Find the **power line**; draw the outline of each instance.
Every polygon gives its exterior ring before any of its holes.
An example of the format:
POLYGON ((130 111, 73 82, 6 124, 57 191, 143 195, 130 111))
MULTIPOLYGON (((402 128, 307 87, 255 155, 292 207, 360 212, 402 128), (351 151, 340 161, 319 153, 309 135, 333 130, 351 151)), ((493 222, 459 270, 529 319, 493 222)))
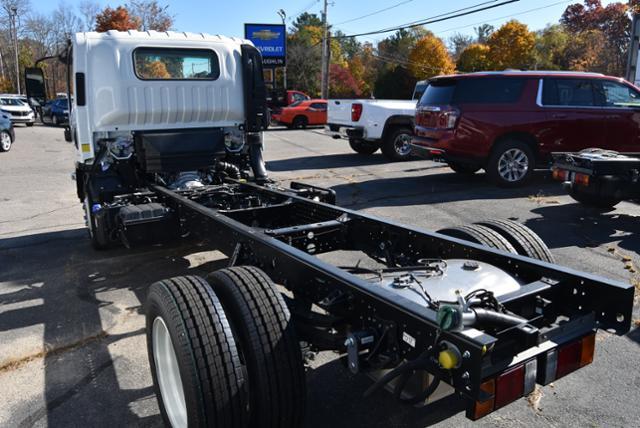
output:
POLYGON ((355 34, 333 37, 336 38, 344 38, 357 37, 375 34, 380 34, 410 28, 417 27, 425 25, 444 21, 472 14, 491 9, 520 1, 521 0, 506 0, 500 3, 489 5, 481 8, 458 13, 440 18, 435 19, 431 18, 426 18, 426 20, 407 25, 403 25, 396 27, 355 34))
POLYGON ((308 5, 293 15, 288 18, 289 21, 292 21, 299 16, 306 12, 312 7, 316 4, 320 2, 320 0, 312 0, 308 5))
POLYGON ((400 6, 411 2, 415 0, 405 0, 390 6, 382 9, 351 19, 334 24, 335 25, 340 25, 346 23, 357 21, 386 11, 396 8, 400 6))
POLYGON ((463 26, 448 29, 437 32, 440 34, 461 29, 472 27, 479 25, 485 24, 489 22, 493 22, 512 17, 518 16, 536 11, 545 9, 562 4, 570 3, 574 3, 576 0, 565 0, 557 2, 548 5, 527 10, 517 13, 492 19, 463 26))

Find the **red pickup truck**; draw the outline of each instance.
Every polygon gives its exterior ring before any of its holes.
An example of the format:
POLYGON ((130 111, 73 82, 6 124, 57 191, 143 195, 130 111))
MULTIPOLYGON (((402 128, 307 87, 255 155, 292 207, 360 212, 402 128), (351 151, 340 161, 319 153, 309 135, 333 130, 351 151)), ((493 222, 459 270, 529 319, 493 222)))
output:
POLYGON ((552 152, 577 152, 590 146, 622 152, 640 152, 640 90, 622 79, 595 73, 565 72, 541 72, 503 71, 441 76, 431 79, 416 108, 415 135, 412 140, 412 153, 420 157, 444 159, 455 172, 470 174, 484 168, 491 180, 500 186, 513 187, 526 183, 535 168, 549 168, 552 152))

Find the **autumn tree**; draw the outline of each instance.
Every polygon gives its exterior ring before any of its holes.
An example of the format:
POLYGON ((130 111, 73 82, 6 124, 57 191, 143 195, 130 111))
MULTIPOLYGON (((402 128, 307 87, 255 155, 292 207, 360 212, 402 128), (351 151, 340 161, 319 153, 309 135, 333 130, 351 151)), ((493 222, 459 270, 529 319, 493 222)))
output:
POLYGON ((604 73, 623 76, 626 65, 628 48, 631 35, 631 29, 629 12, 631 7, 636 9, 638 2, 632 0, 631 5, 618 2, 610 3, 604 8, 600 0, 585 0, 583 4, 577 3, 568 6, 560 19, 562 24, 573 37, 581 38, 581 42, 592 40, 597 44, 591 48, 583 47, 592 52, 599 50, 599 46, 603 41, 606 47, 600 50, 602 57, 596 62, 609 64, 605 67, 604 73), (603 40, 596 40, 593 36, 593 31, 598 31, 603 36, 603 40), (591 36, 586 33, 590 32, 591 36))
POLYGON ((523 69, 529 68, 533 65, 535 60, 534 56, 535 38, 534 33, 530 31, 526 25, 515 20, 511 20, 503 25, 489 36, 487 43, 489 50, 489 56, 495 69, 504 69, 508 68, 523 69))
POLYGON ((489 24, 483 24, 477 27, 474 27, 474 31, 476 34, 476 43, 480 44, 484 44, 488 41, 489 37, 494 31, 494 27, 489 24))
POLYGON ((418 80, 425 79, 436 75, 453 73, 455 66, 442 40, 432 34, 429 34, 418 40, 408 57, 408 67, 413 76, 418 80))
POLYGON ((157 0, 131 0, 126 6, 126 7, 134 17, 138 18, 140 25, 140 29, 143 31, 153 30, 162 32, 170 30, 173 25, 174 17, 168 13, 168 5, 162 7, 157 0))
POLYGON ((329 91, 332 98, 352 98, 362 96, 357 82, 349 69, 338 64, 331 64, 329 70, 330 87, 329 91))
POLYGON ((492 63, 490 59, 490 49, 487 45, 476 43, 477 44, 472 44, 462 51, 457 62, 457 69, 461 72, 470 72, 485 71, 493 69, 492 63))
POLYGON ((472 44, 475 42, 472 36, 467 35, 459 33, 455 33, 448 41, 451 53, 454 60, 458 60, 458 59, 463 51, 472 44))
POLYGON ((566 68, 567 64, 565 60, 566 56, 565 52, 570 42, 570 36, 562 25, 557 24, 555 25, 549 25, 544 29, 536 32, 535 47, 535 69, 554 70, 566 68))
POLYGON ((95 31, 100 32, 105 32, 111 30, 126 31, 140 29, 140 23, 139 19, 131 15, 127 9, 123 6, 119 6, 114 9, 107 7, 96 16, 96 24, 95 31))

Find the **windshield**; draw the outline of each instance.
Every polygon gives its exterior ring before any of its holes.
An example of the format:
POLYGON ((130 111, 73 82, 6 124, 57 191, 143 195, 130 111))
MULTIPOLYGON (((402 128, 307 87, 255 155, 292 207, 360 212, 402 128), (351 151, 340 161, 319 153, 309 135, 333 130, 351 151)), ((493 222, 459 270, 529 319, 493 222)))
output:
POLYGON ((9 106, 24 106, 23 102, 16 98, 1 98, 0 101, 0 105, 9 106))
POLYGON ((424 84, 417 84, 415 88, 412 100, 420 100, 428 85, 427 83, 422 83, 424 84))

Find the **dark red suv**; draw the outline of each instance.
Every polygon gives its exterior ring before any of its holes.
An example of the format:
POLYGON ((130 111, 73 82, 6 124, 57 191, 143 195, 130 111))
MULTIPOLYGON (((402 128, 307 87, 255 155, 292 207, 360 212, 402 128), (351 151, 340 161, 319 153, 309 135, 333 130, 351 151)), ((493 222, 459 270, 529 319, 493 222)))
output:
POLYGON ((412 153, 420 157, 444 159, 455 172, 471 174, 483 168, 495 183, 504 186, 517 186, 525 183, 530 177, 534 168, 548 168, 552 152, 576 152, 586 148, 595 147, 623 152, 640 152, 640 90, 622 79, 594 73, 562 72, 534 72, 506 71, 443 76, 432 78, 416 109, 415 132, 412 142, 412 153))

